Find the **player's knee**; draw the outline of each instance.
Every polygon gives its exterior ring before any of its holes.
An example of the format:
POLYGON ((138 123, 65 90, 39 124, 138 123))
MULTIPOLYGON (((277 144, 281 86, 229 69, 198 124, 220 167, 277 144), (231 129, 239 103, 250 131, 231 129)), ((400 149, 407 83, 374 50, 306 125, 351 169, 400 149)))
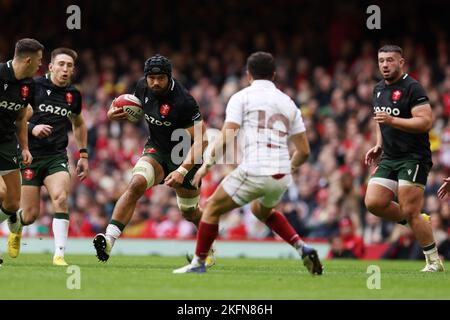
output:
POLYGON ((6 195, 5 198, 2 203, 2 206, 6 209, 10 211, 15 211, 19 209, 20 205, 20 198, 14 195, 15 196, 12 196, 6 195))
POLYGON ((203 215, 212 216, 220 216, 220 208, 219 204, 215 201, 211 199, 208 199, 205 204, 205 206, 203 210, 203 215))
POLYGON ((383 199, 379 199, 379 198, 368 195, 366 195, 365 200, 365 205, 368 211, 374 214, 376 214, 381 210, 382 210, 387 207, 388 203, 383 199))
POLYGON ((420 217, 420 209, 418 209, 414 206, 409 204, 405 205, 400 205, 400 208, 403 214, 406 215, 408 221, 411 221, 415 219, 420 217))
POLYGON ((68 195, 64 192, 60 192, 62 193, 57 194, 53 200, 52 200, 55 211, 60 212, 62 211, 67 212, 68 210, 68 195))
POLYGON ((199 200, 200 196, 198 196, 191 198, 186 198, 178 197, 177 195, 177 203, 180 210, 181 211, 183 216, 186 220, 191 221, 194 219, 193 215, 196 211, 199 205, 199 200))
POLYGON ((147 184, 144 178, 143 180, 142 177, 133 177, 128 187, 127 192, 131 197, 137 200, 139 198, 144 194, 147 189, 147 184))
POLYGON ((145 184, 145 188, 147 189, 153 186, 155 181, 155 171, 152 165, 148 162, 142 159, 140 159, 136 164, 132 172, 133 177, 138 176, 140 176, 144 178, 146 183, 145 184))
POLYGON ((21 216, 21 221, 24 226, 33 224, 39 215, 39 209, 37 208, 31 207, 33 208, 28 208, 23 210, 21 216))

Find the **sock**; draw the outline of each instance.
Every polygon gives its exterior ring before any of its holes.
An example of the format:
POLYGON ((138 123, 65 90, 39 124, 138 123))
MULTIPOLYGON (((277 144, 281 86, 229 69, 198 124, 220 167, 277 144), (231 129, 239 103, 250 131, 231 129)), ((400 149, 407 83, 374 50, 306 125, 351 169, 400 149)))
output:
POLYGON ((106 236, 111 245, 111 249, 113 247, 115 242, 120 236, 122 232, 125 227, 125 225, 120 222, 116 220, 111 220, 107 227, 105 236, 106 236))
POLYGON ((70 214, 66 213, 59 212, 54 214, 54 217, 52 223, 52 228, 54 236, 55 252, 54 257, 59 256, 64 257, 65 250, 68 236, 69 222, 69 215, 70 214))
POLYGON ((427 259, 427 261, 431 262, 439 260, 439 256, 436 245, 433 241, 433 243, 424 247, 423 248, 423 252, 427 259))
POLYGON ((214 241, 218 234, 219 226, 218 224, 211 224, 201 221, 199 224, 198 232, 197 236, 196 255, 194 258, 193 262, 195 261, 196 263, 203 262, 206 258, 211 247, 214 241))
POLYGON ((0 206, 0 223, 1 223, 6 220, 9 219, 11 223, 15 223, 17 221, 16 212, 14 212, 7 210, 1 205, 0 206))
POLYGON ((302 250, 305 244, 295 230, 290 224, 286 217, 281 213, 277 211, 273 211, 273 212, 265 222, 268 227, 282 238, 286 242, 293 246, 298 251, 301 256, 302 250))

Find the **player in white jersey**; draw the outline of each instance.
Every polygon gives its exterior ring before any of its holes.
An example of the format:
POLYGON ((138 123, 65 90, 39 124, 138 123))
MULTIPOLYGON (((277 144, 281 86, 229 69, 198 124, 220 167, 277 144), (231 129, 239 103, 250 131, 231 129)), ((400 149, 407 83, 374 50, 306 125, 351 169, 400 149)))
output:
POLYGON ((275 61, 271 54, 263 52, 255 52, 247 59, 247 75, 251 85, 232 96, 227 106, 225 123, 220 134, 217 138, 209 156, 205 161, 193 179, 193 184, 197 185, 215 163, 220 160, 220 153, 228 141, 234 140, 235 133, 239 131, 244 140, 242 163, 232 173, 225 178, 206 204, 198 230, 195 256, 189 265, 175 270, 174 273, 205 272, 205 260, 209 250, 218 233, 218 226, 220 215, 250 203, 253 214, 284 240, 296 249, 310 273, 320 275, 323 269, 316 250, 306 245, 300 238, 283 214, 273 209, 280 201, 292 179, 291 173, 307 160, 310 150, 300 111, 289 97, 276 88, 273 82, 275 75, 275 61), (289 139, 295 146, 295 152, 290 160, 288 146, 289 139))

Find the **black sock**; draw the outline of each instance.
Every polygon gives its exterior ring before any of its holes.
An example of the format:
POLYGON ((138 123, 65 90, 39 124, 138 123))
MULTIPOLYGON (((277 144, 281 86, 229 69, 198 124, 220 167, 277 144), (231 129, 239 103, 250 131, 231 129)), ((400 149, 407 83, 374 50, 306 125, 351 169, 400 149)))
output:
POLYGON ((0 204, 0 208, 2 212, 9 216, 9 218, 8 218, 11 223, 13 223, 17 222, 17 219, 16 212, 12 212, 7 210, 1 205, 0 204))

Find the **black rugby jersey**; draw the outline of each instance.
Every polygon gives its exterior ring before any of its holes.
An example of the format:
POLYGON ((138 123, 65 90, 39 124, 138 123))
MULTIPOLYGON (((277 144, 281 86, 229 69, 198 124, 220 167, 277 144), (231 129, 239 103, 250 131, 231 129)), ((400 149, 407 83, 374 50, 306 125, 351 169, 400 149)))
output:
POLYGON ((19 111, 26 107, 30 104, 33 105, 34 89, 34 82, 32 78, 27 78, 20 80, 16 79, 12 65, 12 61, 11 60, 6 63, 1 63, 0 66, 0 143, 13 142, 17 141, 15 133, 16 133, 16 127, 15 122, 19 111))
POLYGON ((169 90, 167 94, 163 96, 155 96, 148 87, 147 82, 145 78, 141 78, 137 83, 134 95, 142 102, 145 114, 145 118, 149 128, 149 138, 148 142, 159 148, 165 152, 171 152, 174 146, 180 142, 181 138, 175 136, 172 142, 172 133, 177 129, 185 129, 194 125, 194 122, 202 120, 202 116, 199 110, 199 106, 193 97, 189 93, 177 80, 173 79, 169 80, 169 90))
MULTIPOLYGON (((428 103, 428 98, 424 89, 418 82, 407 74, 404 74, 398 81, 392 84, 386 84, 385 80, 380 81, 374 88, 373 95, 373 104, 374 112, 378 112, 383 111, 395 117, 406 118, 412 118, 411 110, 418 105, 428 103)), ((392 127, 388 125, 380 124, 382 136, 383 150, 383 158, 394 159, 408 159, 421 160, 431 162, 431 153, 428 133, 409 133, 392 127)))
POLYGON ((61 87, 57 86, 51 82, 49 73, 45 76, 41 77, 35 79, 35 89, 36 91, 34 105, 34 112, 29 122, 30 127, 40 124, 46 124, 53 127, 52 132, 48 137, 42 138, 38 138, 29 133, 29 147, 30 151, 34 157, 61 154, 65 154, 68 143, 68 132, 71 127, 71 122, 68 117, 72 114, 80 114, 82 106, 82 98, 80 92, 72 85, 65 87, 61 87))

